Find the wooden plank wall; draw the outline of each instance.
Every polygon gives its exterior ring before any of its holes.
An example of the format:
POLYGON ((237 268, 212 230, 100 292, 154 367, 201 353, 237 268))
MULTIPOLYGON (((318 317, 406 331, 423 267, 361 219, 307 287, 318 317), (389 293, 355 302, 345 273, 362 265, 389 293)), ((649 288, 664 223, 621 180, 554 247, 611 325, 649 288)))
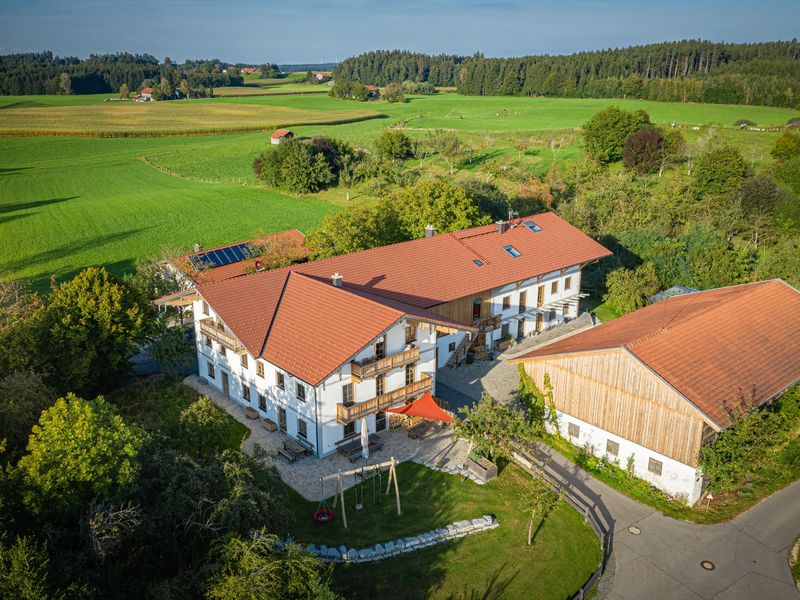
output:
POLYGON ((486 318, 491 316, 491 310, 492 290, 488 290, 467 296, 430 308, 431 311, 442 316, 452 319, 462 324, 471 325, 473 321, 472 316, 473 303, 476 298, 481 298, 481 318, 486 318))
POLYGON ((550 374, 555 404, 558 410, 686 464, 696 466, 705 422, 693 407, 640 363, 621 349, 617 349, 554 357, 548 357, 526 362, 525 369, 541 389, 545 373, 550 374))

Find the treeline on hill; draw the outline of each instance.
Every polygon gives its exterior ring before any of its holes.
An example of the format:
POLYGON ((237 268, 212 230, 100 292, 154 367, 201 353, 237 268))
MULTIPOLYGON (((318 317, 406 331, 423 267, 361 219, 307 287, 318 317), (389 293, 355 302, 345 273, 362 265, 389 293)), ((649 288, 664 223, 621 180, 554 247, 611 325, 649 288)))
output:
POLYGON ((426 81, 441 86, 458 86, 460 93, 468 95, 513 95, 567 97, 623 97, 668 101, 769 105, 793 107, 800 105, 800 44, 797 40, 747 44, 730 44, 696 40, 686 40, 557 56, 543 55, 514 58, 486 58, 479 54, 470 57, 432 56, 401 51, 375 51, 345 60, 334 69, 335 78, 377 85, 407 80, 426 81))
POLYGON ((49 52, 0 55, 0 95, 61 94, 67 93, 87 94, 116 92, 124 84, 131 90, 139 89, 144 81, 165 78, 173 88, 185 79, 191 87, 217 87, 243 84, 243 77, 237 73, 222 73, 229 64, 218 60, 188 60, 179 65, 167 58, 161 63, 152 55, 123 53, 98 55, 94 54, 85 59, 74 57, 58 57, 49 52))

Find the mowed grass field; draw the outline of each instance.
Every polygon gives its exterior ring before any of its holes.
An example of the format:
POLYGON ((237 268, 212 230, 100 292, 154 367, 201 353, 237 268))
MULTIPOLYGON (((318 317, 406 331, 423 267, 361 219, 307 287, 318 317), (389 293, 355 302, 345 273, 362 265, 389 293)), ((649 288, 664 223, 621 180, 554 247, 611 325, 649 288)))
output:
MULTIPOLYGON (((471 144, 482 148, 471 162, 462 164, 456 177, 474 177, 486 160, 513 160, 538 175, 548 170, 554 158, 537 140, 554 133, 569 136, 570 144, 559 153, 558 161, 573 160, 582 154, 577 129, 597 111, 611 105, 647 110, 654 122, 687 124, 687 139, 700 134, 690 127, 714 122, 730 129, 736 119, 747 118, 764 125, 783 123, 800 112, 766 107, 653 103, 644 101, 471 97, 448 94, 411 98, 404 104, 350 102, 316 94, 219 98, 161 103, 104 102, 114 95, 0 97, 0 129, 8 128, 10 118, 19 129, 50 128, 76 129, 73 110, 82 116, 81 127, 96 127, 104 121, 131 133, 198 130, 203 127, 230 130, 247 115, 257 115, 265 132, 127 139, 105 139, 45 136, 0 138, 0 275, 32 279, 39 289, 45 289, 51 274, 62 280, 88 265, 104 264, 119 274, 131 269, 136 259, 156 255, 162 247, 190 247, 195 241, 208 246, 241 240, 257 230, 276 231, 292 227, 308 231, 327 213, 346 203, 343 190, 336 188, 311 197, 297 197, 260 187, 250 167, 257 154, 269 148, 268 131, 284 117, 297 116, 306 124, 291 127, 299 137, 329 135, 367 148, 384 127, 401 126, 414 138, 422 139, 438 127, 456 130, 471 144), (515 138, 526 135, 533 145, 521 155, 514 147, 515 138), (365 116, 365 111, 376 118, 342 124, 331 122, 365 116)), ((778 134, 725 129, 725 136, 756 164, 770 162, 769 150, 778 134)), ((425 164, 431 173, 446 172, 434 157, 425 164)), ((371 186, 364 186, 353 198, 371 197, 371 186)))

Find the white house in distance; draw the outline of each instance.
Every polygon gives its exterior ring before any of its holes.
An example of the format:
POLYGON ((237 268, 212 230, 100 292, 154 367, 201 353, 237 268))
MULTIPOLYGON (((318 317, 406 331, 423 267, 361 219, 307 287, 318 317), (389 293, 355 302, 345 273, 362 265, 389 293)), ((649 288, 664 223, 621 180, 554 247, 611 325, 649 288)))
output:
POLYGON ((272 133, 270 137, 271 144, 276 145, 282 143, 285 139, 289 139, 294 137, 293 131, 283 129, 279 129, 272 133))
POLYGON ((800 379, 800 292, 780 280, 772 280, 671 297, 609 322, 538 349, 510 362, 520 362, 539 387, 543 386, 545 374, 550 376, 561 434, 625 468, 631 460, 635 474, 664 491, 694 504, 703 494, 704 478, 698 463, 700 449, 731 424, 731 411, 746 404, 749 409, 771 401, 800 379))
MULTIPOLYGON (((215 281, 212 277, 181 294, 181 302, 193 302, 200 375, 228 396, 277 423, 281 430, 323 456, 336 450, 336 443, 359 433, 364 418, 370 433, 387 428, 385 409, 403 405, 429 391, 436 393, 436 370, 463 351, 484 352, 503 336, 531 335, 577 315, 582 266, 611 253, 551 212, 542 214, 438 236, 430 226, 424 238, 327 259, 215 281)), ((178 295, 163 298, 164 305, 174 302, 178 295)))
POLYGON ((135 99, 135 100, 140 101, 147 102, 152 101, 153 87, 144 87, 135 99))

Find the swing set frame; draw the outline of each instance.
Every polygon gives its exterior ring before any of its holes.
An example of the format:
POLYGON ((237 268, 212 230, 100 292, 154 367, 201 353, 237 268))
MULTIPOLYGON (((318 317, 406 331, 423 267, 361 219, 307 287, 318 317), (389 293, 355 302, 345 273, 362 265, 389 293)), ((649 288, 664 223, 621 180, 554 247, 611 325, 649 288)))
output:
POLYGON ((382 470, 388 470, 389 475, 386 488, 385 495, 389 495, 392 485, 394 485, 396 500, 397 515, 402 516, 399 490, 399 486, 396 471, 396 466, 398 461, 391 457, 390 460, 379 463, 345 471, 341 471, 320 478, 321 486, 324 486, 325 481, 336 479, 336 487, 332 506, 335 510, 338 501, 341 507, 342 519, 344 528, 347 528, 347 523, 344 493, 344 478, 352 475, 363 474, 368 469, 375 471, 379 474, 382 470))

